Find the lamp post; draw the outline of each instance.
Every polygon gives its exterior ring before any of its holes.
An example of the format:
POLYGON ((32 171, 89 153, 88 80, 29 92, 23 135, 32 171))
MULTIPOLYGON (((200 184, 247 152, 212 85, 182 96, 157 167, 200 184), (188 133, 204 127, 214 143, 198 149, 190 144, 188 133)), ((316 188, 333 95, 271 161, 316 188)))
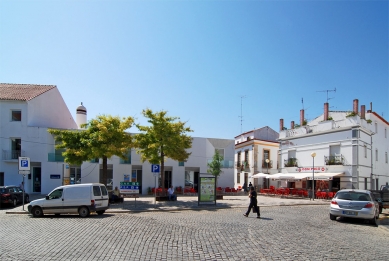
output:
MULTIPOLYGON (((269 174, 268 170, 269 160, 270 159, 266 159, 265 161, 267 164, 267 174, 269 174)), ((269 188, 269 179, 267 179, 267 188, 269 188)))
POLYGON ((314 159, 316 155, 316 153, 314 152, 312 152, 311 155, 313 159, 313 171, 312 176, 313 174, 312 181, 312 200, 314 200, 315 196, 315 192, 314 177, 314 159))

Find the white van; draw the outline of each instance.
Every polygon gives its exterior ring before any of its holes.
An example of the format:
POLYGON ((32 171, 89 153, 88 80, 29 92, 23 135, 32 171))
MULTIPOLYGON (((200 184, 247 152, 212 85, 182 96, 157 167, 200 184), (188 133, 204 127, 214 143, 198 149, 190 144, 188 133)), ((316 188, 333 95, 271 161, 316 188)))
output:
POLYGON ((68 185, 57 187, 44 198, 31 201, 28 207, 28 211, 35 217, 40 217, 46 214, 53 214, 57 215, 64 214, 78 214, 82 217, 86 217, 89 216, 90 212, 95 212, 99 215, 102 215, 109 206, 109 197, 108 192, 104 184, 96 183, 89 183, 87 184, 82 184, 68 185))

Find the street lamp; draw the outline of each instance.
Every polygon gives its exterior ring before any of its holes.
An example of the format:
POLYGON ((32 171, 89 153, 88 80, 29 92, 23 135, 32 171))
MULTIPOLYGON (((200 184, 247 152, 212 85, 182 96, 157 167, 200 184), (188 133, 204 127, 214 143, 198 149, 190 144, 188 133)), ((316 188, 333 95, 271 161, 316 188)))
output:
MULTIPOLYGON (((268 166, 270 161, 271 160, 267 159, 265 161, 267 164, 267 174, 269 174, 268 170, 268 166)), ((269 188, 269 179, 267 179, 267 188, 269 188)))
POLYGON ((312 199, 313 201, 315 197, 315 193, 314 178, 314 159, 316 155, 316 153, 314 152, 312 152, 311 155, 313 159, 313 171, 312 176, 313 174, 312 181, 312 199))

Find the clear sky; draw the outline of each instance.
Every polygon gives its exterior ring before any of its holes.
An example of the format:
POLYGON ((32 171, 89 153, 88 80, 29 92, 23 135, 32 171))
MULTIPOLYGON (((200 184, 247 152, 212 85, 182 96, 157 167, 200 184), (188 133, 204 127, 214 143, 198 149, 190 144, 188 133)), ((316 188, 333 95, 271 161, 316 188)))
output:
POLYGON ((104 1, 70 1, 60 0, 34 1, 0 0, 0 83, 45 84, 56 85, 74 117, 76 108, 82 101, 88 112, 88 119, 104 114, 135 117, 138 123, 147 124, 140 111, 150 107, 153 111, 166 110, 170 116, 177 116, 194 130, 191 136, 232 139, 243 132, 268 125, 279 132, 279 119, 283 118, 285 127, 289 128, 292 120, 299 124, 300 109, 304 108, 306 120, 311 120, 323 113, 323 104, 329 99, 330 110, 351 111, 354 99, 359 99, 359 103, 369 109, 372 101, 374 111, 389 120, 388 33, 388 1, 263 1, 257 0, 203 1, 147 1, 116 0, 104 1))

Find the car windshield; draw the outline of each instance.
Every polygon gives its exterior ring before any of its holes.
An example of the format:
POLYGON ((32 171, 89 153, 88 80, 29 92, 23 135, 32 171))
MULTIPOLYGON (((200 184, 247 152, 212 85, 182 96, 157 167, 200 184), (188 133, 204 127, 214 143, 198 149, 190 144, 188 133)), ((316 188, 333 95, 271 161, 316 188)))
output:
POLYGON ((369 201, 371 200, 369 195, 367 193, 359 192, 353 192, 349 191, 351 192, 338 192, 337 196, 335 197, 338 199, 346 200, 357 201, 369 201))

